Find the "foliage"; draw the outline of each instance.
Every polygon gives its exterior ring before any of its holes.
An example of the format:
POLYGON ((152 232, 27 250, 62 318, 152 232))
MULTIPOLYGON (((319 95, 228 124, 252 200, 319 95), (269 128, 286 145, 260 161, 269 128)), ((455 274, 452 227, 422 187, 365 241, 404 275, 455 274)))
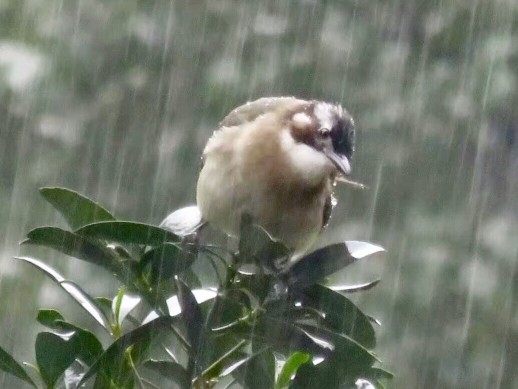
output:
MULTIPOLYGON (((76 388, 92 382, 94 388, 160 387, 161 382, 181 388, 209 388, 236 383, 248 388, 355 388, 357 380, 368 380, 377 388, 383 388, 381 380, 392 376, 378 366, 380 362, 374 353, 375 335, 371 319, 342 294, 322 284, 327 276, 346 266, 383 249, 365 242, 345 242, 320 249, 302 258, 293 266, 274 269, 277 264, 285 261, 290 252, 247 218, 243 218, 241 238, 237 252, 199 242, 195 234, 183 236, 162 227, 117 220, 106 210, 87 198, 64 188, 43 188, 42 195, 65 217, 72 231, 51 227, 40 227, 29 232, 24 244, 45 246, 104 268, 121 282, 120 292, 111 299, 93 297, 76 284, 42 261, 31 257, 16 257, 41 271, 66 291, 100 326, 112 339, 112 344, 103 345, 94 331, 81 328, 69 322, 57 310, 41 309, 36 320, 48 329, 37 335, 35 345, 37 377, 32 378, 8 353, 0 348, 0 368, 35 387, 59 387, 76 388), (197 261, 214 268, 221 276, 218 287, 200 286, 192 265, 197 261)), ((175 224, 175 218, 188 218, 191 213, 180 210, 168 216, 169 226, 189 224, 189 219, 175 224)), ((374 286, 377 282, 344 288, 348 292, 358 292, 374 286)))

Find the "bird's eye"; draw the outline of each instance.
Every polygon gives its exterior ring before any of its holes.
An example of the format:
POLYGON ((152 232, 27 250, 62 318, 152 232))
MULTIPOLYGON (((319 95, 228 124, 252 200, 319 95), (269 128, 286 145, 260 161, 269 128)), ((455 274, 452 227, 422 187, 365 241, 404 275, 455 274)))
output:
POLYGON ((320 136, 324 138, 326 138, 330 137, 331 133, 330 129, 326 128, 320 128, 319 131, 320 136))

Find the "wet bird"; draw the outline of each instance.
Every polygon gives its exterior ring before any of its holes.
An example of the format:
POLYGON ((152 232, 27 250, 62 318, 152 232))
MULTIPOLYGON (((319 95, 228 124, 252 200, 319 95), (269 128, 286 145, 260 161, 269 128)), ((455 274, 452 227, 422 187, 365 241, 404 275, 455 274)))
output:
POLYGON ((282 242, 296 253, 303 253, 309 249, 328 222, 334 204, 333 191, 335 180, 350 173, 350 163, 354 148, 354 122, 349 113, 339 105, 320 101, 310 101, 289 97, 271 97, 249 102, 231 111, 223 120, 208 142, 203 153, 203 165, 197 185, 197 204, 204 220, 230 235, 238 236, 242 215, 248 214, 274 238, 282 242))

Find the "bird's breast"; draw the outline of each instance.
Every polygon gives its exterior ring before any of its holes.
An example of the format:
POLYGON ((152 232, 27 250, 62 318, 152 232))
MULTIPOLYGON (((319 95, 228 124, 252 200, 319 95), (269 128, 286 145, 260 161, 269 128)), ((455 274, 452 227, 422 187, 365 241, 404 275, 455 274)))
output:
POLYGON ((332 177, 333 167, 324 155, 306 145, 295 142, 286 128, 281 130, 265 118, 261 123, 253 123, 237 131, 234 127, 224 128, 217 132, 209 142, 205 150, 205 162, 198 181, 197 196, 198 205, 204 218, 230 234, 237 236, 242 213, 247 212, 274 237, 282 241, 288 246, 298 250, 306 248, 314 241, 322 229, 325 204, 332 192, 332 177))

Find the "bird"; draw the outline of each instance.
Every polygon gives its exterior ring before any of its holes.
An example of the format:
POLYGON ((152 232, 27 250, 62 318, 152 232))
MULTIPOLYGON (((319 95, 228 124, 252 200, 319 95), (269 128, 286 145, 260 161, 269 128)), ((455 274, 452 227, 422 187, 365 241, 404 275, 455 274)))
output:
POLYGON ((263 97, 235 108, 223 119, 206 144, 202 157, 202 166, 197 183, 196 200, 201 216, 204 221, 231 236, 239 236, 240 226, 243 215, 248 215, 274 239, 281 242, 296 254, 302 254, 309 250, 328 223, 335 201, 333 191, 336 179, 349 175, 355 144, 355 126, 352 116, 339 104, 315 100, 306 100, 293 97, 263 97))

